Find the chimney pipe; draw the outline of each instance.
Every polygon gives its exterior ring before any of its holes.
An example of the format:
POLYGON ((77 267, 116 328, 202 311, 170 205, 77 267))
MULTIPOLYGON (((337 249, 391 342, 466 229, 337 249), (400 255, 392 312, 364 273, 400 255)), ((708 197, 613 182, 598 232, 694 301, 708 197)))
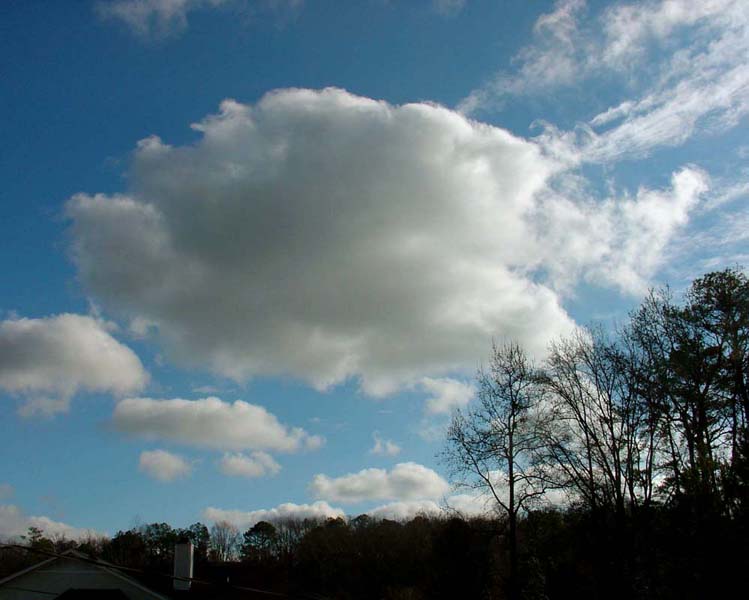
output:
MULTIPOLYGON (((193 561, 194 549, 192 543, 188 542, 175 544, 174 555, 174 576, 182 578, 193 578, 193 561)), ((190 591, 191 582, 188 580, 174 578, 173 585, 174 590, 183 591, 190 591)))

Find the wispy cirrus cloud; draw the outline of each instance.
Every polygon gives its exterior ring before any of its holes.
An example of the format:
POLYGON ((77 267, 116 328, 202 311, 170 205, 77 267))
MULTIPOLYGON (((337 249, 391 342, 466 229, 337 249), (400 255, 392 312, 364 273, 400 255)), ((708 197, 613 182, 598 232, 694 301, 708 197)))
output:
POLYGON ((702 2, 687 0, 647 0, 614 3, 596 14, 590 11, 583 0, 559 0, 552 11, 539 17, 534 28, 534 41, 516 56, 517 67, 499 72, 484 85, 470 93, 460 104, 461 111, 472 113, 498 106, 512 97, 545 93, 559 87, 589 85, 597 78, 610 82, 612 77, 619 80, 628 95, 584 124, 576 148, 580 161, 607 162, 646 156, 658 147, 680 145, 697 133, 711 133, 735 126, 749 111, 749 69, 745 57, 749 51, 749 12, 742 0, 713 0, 702 2))
POLYGON ((178 36, 188 29, 190 14, 222 8, 234 8, 249 17, 265 13, 272 14, 280 17, 285 14, 293 13, 302 7, 304 0, 251 0, 244 2, 237 0, 100 0, 94 4, 95 13, 103 20, 119 22, 128 28, 133 34, 142 39, 161 39, 178 36))
POLYGON ((486 84, 467 95, 458 106, 458 110, 464 113, 472 114, 487 108, 501 106, 506 99, 513 96, 538 93, 562 85, 568 85, 580 77, 581 67, 587 62, 585 44, 581 44, 581 36, 579 18, 585 7, 585 0, 558 0, 551 12, 543 14, 537 19, 533 29, 533 43, 521 49, 514 59, 517 66, 514 70, 502 70, 492 76, 486 84))
POLYGON ((164 37, 179 34, 187 29, 189 13, 198 10, 214 8, 226 3, 227 0, 103 0, 94 4, 97 15, 104 20, 118 21, 125 25, 132 33, 143 38, 152 37, 164 37))
POLYGON ((432 0, 432 7, 440 15, 448 17, 455 16, 463 10, 468 0, 432 0))

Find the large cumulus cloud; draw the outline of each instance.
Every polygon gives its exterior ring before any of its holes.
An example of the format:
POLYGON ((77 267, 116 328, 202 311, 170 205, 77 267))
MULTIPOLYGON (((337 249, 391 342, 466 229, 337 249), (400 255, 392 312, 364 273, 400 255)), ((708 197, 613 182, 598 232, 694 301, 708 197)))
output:
MULTIPOLYGON (((334 89, 318 91, 291 89, 268 94, 253 106, 225 100, 219 113, 192 126, 201 137, 191 145, 172 147, 154 136, 138 143, 126 195, 76 195, 67 205, 72 224, 73 255, 88 291, 107 308, 160 338, 170 357, 184 365, 200 365, 240 381, 256 375, 292 375, 322 389, 354 376, 367 394, 384 395, 427 378, 473 371, 493 335, 516 338, 534 352, 542 352, 550 338, 569 331, 573 325, 553 288, 537 279, 542 264, 546 273, 557 273, 550 261, 582 270, 590 265, 564 259, 568 243, 556 242, 568 234, 546 226, 550 200, 538 199, 563 167, 547 156, 539 143, 516 137, 504 130, 469 120, 448 109, 423 103, 394 106, 334 89)), ((593 232, 581 225, 583 244, 593 232)), ((605 261, 616 263, 618 256, 606 255, 605 261)))

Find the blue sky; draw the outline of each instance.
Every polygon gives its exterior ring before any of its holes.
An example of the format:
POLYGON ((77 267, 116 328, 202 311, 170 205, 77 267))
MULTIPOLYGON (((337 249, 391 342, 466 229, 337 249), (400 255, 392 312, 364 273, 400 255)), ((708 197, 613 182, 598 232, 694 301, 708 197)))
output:
POLYGON ((0 303, 0 535, 16 535, 31 523, 74 536, 83 528, 112 533, 140 522, 167 521, 177 526, 226 518, 242 527, 273 515, 410 514, 447 504, 480 511, 480 500, 453 489, 437 456, 450 411, 470 404, 472 376, 494 339, 516 338, 541 360, 547 342, 578 325, 623 318, 649 288, 669 282, 677 291, 702 272, 748 262, 749 180, 749 10, 741 0, 511 3, 473 0, 327 2, 308 0, 106 0, 74 3, 8 2, 1 8, 0 63, 2 105, 0 303))

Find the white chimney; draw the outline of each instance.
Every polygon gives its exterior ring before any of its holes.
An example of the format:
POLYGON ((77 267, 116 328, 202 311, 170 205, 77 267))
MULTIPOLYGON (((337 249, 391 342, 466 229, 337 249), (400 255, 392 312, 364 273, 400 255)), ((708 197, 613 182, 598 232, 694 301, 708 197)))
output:
POLYGON ((175 590, 182 591, 189 591, 191 584, 190 580, 178 579, 175 577, 184 578, 193 578, 193 562, 194 548, 191 542, 189 542, 175 544, 174 555, 174 573, 173 586, 175 590))

